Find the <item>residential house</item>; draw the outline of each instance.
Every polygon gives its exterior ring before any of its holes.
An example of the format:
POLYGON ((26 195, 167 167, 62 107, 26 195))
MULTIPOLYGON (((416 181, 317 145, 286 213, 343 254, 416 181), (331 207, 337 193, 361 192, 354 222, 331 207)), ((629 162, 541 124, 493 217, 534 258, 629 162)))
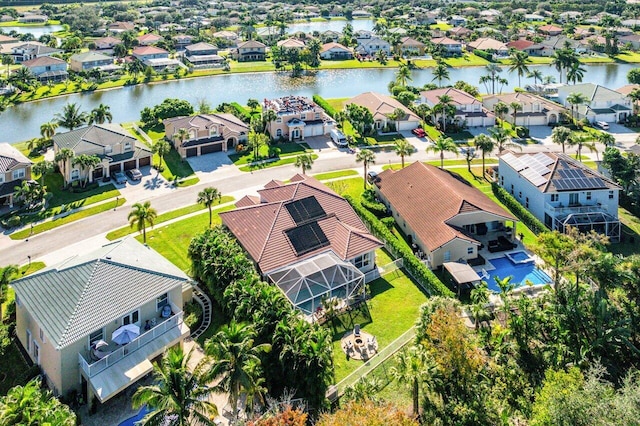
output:
POLYGON ((37 24, 46 24, 48 21, 48 16, 46 15, 30 13, 25 13, 24 15, 18 18, 18 22, 20 23, 37 24))
POLYGON ((380 38, 374 36, 369 38, 357 38, 358 44, 356 48, 356 52, 364 56, 374 56, 381 51, 388 55, 391 54, 391 46, 389 42, 380 38))
POLYGON ((454 88, 441 88, 438 89, 420 92, 420 102, 428 105, 432 109, 440 103, 440 97, 445 96, 449 96, 452 100, 451 105, 455 106, 455 113, 453 117, 448 117, 446 121, 455 123, 459 126, 474 127, 486 127, 495 125, 495 115, 483 106, 482 102, 471 95, 461 90, 454 88))
POLYGON ((2 34, 0 34, 0 45, 2 45, 20 43, 20 40, 16 38, 2 34))
POLYGON ((111 23, 107 26, 107 30, 113 33, 117 34, 122 33, 128 31, 133 31, 135 30, 135 26, 133 22, 124 22, 119 21, 111 23))
POLYGON ((629 35, 621 37, 618 38, 618 43, 623 46, 626 46, 628 43, 632 48, 633 50, 637 50, 640 49, 640 35, 634 34, 633 35, 629 35))
POLYGON ((371 13, 365 10, 358 9, 352 11, 352 16, 353 18, 370 19, 372 15, 371 13))
POLYGON ((189 45, 193 44, 194 37, 190 35, 182 34, 180 34, 173 37, 172 38, 175 44, 176 50, 181 51, 185 49, 189 45))
POLYGON ((627 96, 613 90, 597 84, 589 83, 582 83, 558 88, 558 101, 566 107, 572 108, 567 99, 572 93, 581 93, 588 101, 584 104, 578 105, 573 107, 578 119, 586 118, 592 123, 596 121, 613 122, 620 122, 626 119, 632 112, 632 102, 627 96))
POLYGON ((628 28, 633 28, 640 27, 640 19, 627 19, 621 21, 621 25, 628 28))
POLYGON ((226 31, 217 31, 211 35, 215 38, 219 38, 234 42, 238 40, 238 34, 232 31, 228 31, 224 30, 226 31))
POLYGON ((16 335, 29 359, 41 368, 43 380, 56 396, 68 396, 71 391, 77 391, 91 406, 95 396, 101 403, 109 400, 153 371, 152 361, 173 346, 180 345, 190 334, 189 328, 184 324, 182 307, 184 298, 190 299, 192 284, 187 275, 156 252, 131 237, 108 244, 93 252, 78 254, 26 277, 12 282, 16 297, 16 335), (124 325, 133 330, 126 340, 114 339, 114 333, 124 325))
POLYGON ((249 40, 244 42, 239 43, 237 48, 233 50, 232 54, 235 59, 240 62, 255 61, 264 61, 266 53, 266 45, 260 42, 253 40, 249 40))
POLYGON ((485 96, 482 101, 484 107, 492 111, 497 103, 501 102, 509 106, 509 112, 502 118, 511 123, 514 124, 514 112, 511 104, 516 103, 520 105, 520 109, 516 112, 515 117, 517 126, 551 125, 559 123, 561 120, 562 114, 566 113, 566 109, 560 105, 545 98, 530 93, 520 92, 514 93, 491 95, 485 96))
POLYGON ((562 34, 564 28, 553 25, 543 25, 539 27, 538 26, 538 31, 542 34, 549 36, 557 36, 562 34))
POLYGON ((219 67, 224 65, 224 58, 218 55, 218 47, 204 42, 199 43, 193 44, 185 47, 184 59, 195 68, 199 69, 219 67))
POLYGON ((632 103, 632 111, 636 111, 640 110, 640 100, 638 100, 634 102, 630 95, 633 92, 637 89, 640 89, 640 85, 636 84, 628 84, 616 89, 616 92, 620 93, 625 96, 629 98, 629 99, 632 103))
POLYGON ((345 102, 345 107, 350 104, 355 104, 367 108, 373 116, 375 129, 382 132, 404 131, 414 129, 420 126, 421 119, 414 113, 402 104, 393 98, 389 96, 373 92, 366 92, 352 98, 345 102), (394 118, 390 117, 395 114, 396 110, 402 110, 406 114, 402 117, 394 118))
POLYGON ((556 51, 562 49, 566 48, 567 45, 577 53, 582 54, 586 53, 589 50, 587 46, 583 45, 577 40, 570 39, 563 35, 559 36, 552 36, 525 49, 525 52, 533 56, 539 56, 546 57, 553 56, 556 51))
POLYGON ((271 181, 263 189, 258 191, 258 197, 246 196, 238 201, 236 210, 220 213, 221 221, 235 236, 257 266, 262 276, 276 285, 297 309, 312 317, 322 305, 323 299, 335 297, 349 305, 356 300, 362 300, 361 295, 365 283, 378 277, 374 251, 382 246, 381 242, 371 234, 348 202, 314 178, 298 174, 291 178, 290 183, 271 181))
POLYGON ((0 143, 0 206, 8 205, 9 208, 13 208, 14 196, 14 188, 21 185, 23 180, 31 180, 31 167, 33 163, 17 149, 8 143, 0 143))
POLYGON ((567 12, 563 12, 558 15, 559 22, 564 23, 574 22, 580 19, 582 15, 580 12, 576 11, 565 11, 567 12))
POLYGON ((101 51, 101 53, 108 54, 112 54, 115 46, 124 43, 120 39, 110 36, 99 38, 93 41, 96 47, 96 51, 101 51))
POLYGON ((93 51, 75 54, 70 57, 70 69, 76 72, 85 72, 95 68, 97 68, 103 71, 112 71, 121 69, 121 67, 114 64, 114 58, 104 54, 93 51))
POLYGON ((41 82, 48 82, 50 81, 55 82, 67 80, 68 74, 67 70, 68 66, 67 61, 52 57, 44 56, 21 62, 23 63, 21 64, 26 68, 41 82))
POLYGON ((165 134, 168 141, 172 143, 182 158, 193 157, 215 152, 227 151, 234 148, 240 143, 246 143, 249 130, 249 126, 233 115, 225 113, 213 113, 211 114, 200 114, 193 116, 181 116, 164 120, 165 134), (188 136, 185 140, 180 140, 179 135, 180 129, 186 129, 188 136))
POLYGON ((284 97, 271 100, 265 99, 263 103, 263 111, 271 110, 276 113, 276 120, 269 123, 268 128, 269 133, 273 139, 278 139, 282 138, 292 141, 301 139, 302 141, 306 137, 328 135, 335 125, 335 121, 328 116, 323 109, 308 98, 300 96, 286 96, 284 97))
POLYGON ((595 231, 608 236, 613 241, 620 241, 620 223, 618 217, 618 199, 620 187, 607 177, 577 161, 568 155, 561 153, 542 152, 537 154, 524 154, 507 151, 499 157, 499 184, 530 212, 550 229, 566 232, 569 225, 582 231, 595 231))
POLYGON ((495 39, 487 37, 483 37, 467 43, 467 51, 472 52, 475 50, 482 50, 488 52, 493 53, 494 58, 506 58, 509 54, 509 50, 508 46, 504 43, 495 39))
POLYGON ((526 52, 527 49, 535 44, 534 42, 529 40, 523 39, 517 39, 519 40, 510 41, 506 43, 507 48, 509 49, 513 49, 526 52))
POLYGON ((70 183, 81 179, 85 173, 90 172, 89 181, 101 178, 109 178, 113 173, 151 165, 152 154, 150 149, 130 134, 127 130, 116 124, 97 124, 54 135, 53 139, 54 155, 64 148, 69 148, 74 152, 74 156, 85 154, 98 156, 101 160, 101 164, 91 171, 83 171, 70 160, 58 163, 61 172, 65 183, 70 183))
POLYGON ((291 49, 302 50, 306 47, 304 41, 294 38, 286 38, 288 39, 280 40, 276 43, 278 47, 282 48, 283 49, 291 49))
POLYGON ((387 169, 377 175, 374 188, 377 196, 389 210, 398 226, 412 243, 424 254, 430 267, 434 269, 452 261, 477 259, 481 244, 479 237, 502 230, 506 222, 511 222, 516 227, 517 219, 476 188, 463 182, 449 172, 421 162, 416 162, 400 170, 387 169))
POLYGON ((457 15, 452 15, 449 19, 448 21, 449 25, 453 26, 454 27, 462 26, 462 27, 466 26, 467 22, 467 20, 465 17, 457 15))
POLYGON ((329 41, 336 42, 342 37, 342 35, 339 31, 327 30, 323 31, 320 35, 321 40, 325 41, 329 41))
POLYGON ((353 53, 350 49, 346 47, 341 44, 334 42, 322 44, 322 48, 319 55, 321 59, 326 60, 336 60, 353 59, 353 53))
POLYGON ((280 28, 273 26, 268 26, 266 27, 259 27, 255 29, 257 37, 258 37, 265 42, 270 44, 278 40, 282 34, 280 28))
POLYGON ((156 44, 164 39, 163 37, 155 34, 149 33, 136 37, 139 46, 149 46, 156 45, 156 44))
POLYGON ((426 45, 423 43, 411 37, 404 37, 400 39, 400 44, 398 47, 402 55, 406 57, 417 56, 424 56, 425 52, 426 45))
POLYGON ((528 13, 524 15, 524 18, 526 22, 540 22, 545 20, 545 18, 541 15, 533 13, 528 13))
POLYGON ((59 49, 55 49, 38 42, 30 42, 18 45, 11 48, 13 58, 16 63, 20 63, 42 57, 47 57, 57 53, 62 53, 63 51, 59 49))
POLYGON ((465 39, 471 35, 472 31, 464 27, 454 27, 447 30, 447 34, 451 37, 457 39, 455 40, 460 40, 465 39))
POLYGON ((163 49, 153 46, 142 46, 140 47, 136 47, 132 52, 132 56, 140 60, 143 64, 152 68, 157 71, 161 71, 167 69, 174 69, 183 66, 178 60, 169 58, 169 52, 163 49))
POLYGON ((440 37, 436 38, 432 38, 431 43, 437 48, 441 49, 445 56, 460 56, 463 52, 463 46, 462 42, 452 39, 448 37, 440 37))

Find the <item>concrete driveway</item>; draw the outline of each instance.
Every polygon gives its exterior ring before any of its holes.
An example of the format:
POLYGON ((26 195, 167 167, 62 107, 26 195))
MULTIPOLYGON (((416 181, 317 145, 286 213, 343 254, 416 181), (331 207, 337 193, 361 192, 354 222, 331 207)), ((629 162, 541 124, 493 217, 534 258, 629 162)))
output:
POLYGON ((133 181, 128 178, 126 184, 120 185, 114 183, 114 186, 121 192, 122 196, 128 200, 145 200, 155 196, 165 194, 174 190, 173 186, 157 173, 157 171, 149 166, 141 167, 142 179, 139 181, 133 181))
POLYGON ((638 133, 620 124, 614 123, 609 123, 609 131, 601 130, 601 131, 610 133, 615 137, 617 146, 627 148, 636 143, 636 139, 639 135, 638 133))
POLYGON ((330 137, 326 136, 315 136, 313 137, 306 137, 303 142, 307 144, 311 149, 319 151, 330 149, 338 149, 332 142, 330 137))
POLYGON ((212 172, 221 168, 224 166, 230 166, 234 164, 229 157, 227 152, 218 152, 216 153, 207 154, 195 157, 188 157, 186 160, 197 175, 199 172, 206 173, 212 172))

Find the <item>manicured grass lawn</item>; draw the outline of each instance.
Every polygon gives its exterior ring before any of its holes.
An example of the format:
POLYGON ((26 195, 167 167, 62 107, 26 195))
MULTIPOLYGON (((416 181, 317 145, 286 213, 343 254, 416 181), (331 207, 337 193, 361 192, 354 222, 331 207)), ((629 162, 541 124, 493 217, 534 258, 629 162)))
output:
POLYGON ((610 251, 616 254, 620 254, 627 256, 640 253, 640 219, 625 209, 620 207, 618 211, 619 218, 623 226, 621 234, 625 241, 618 243, 609 245, 610 251), (629 239, 633 237, 633 242, 629 239))
MULTIPOLYGON (((418 316, 420 306, 427 300, 427 296, 423 294, 413 282, 406 276, 402 270, 398 270, 368 284, 372 298, 369 302, 368 316, 366 311, 355 311, 350 315, 345 313, 339 317, 334 330, 334 356, 335 378, 337 383, 363 364, 363 361, 348 359, 341 347, 340 340, 346 332, 352 332, 354 324, 361 324, 362 330, 375 336, 379 345, 379 350, 385 347, 413 326, 418 316)), ((331 327, 330 321, 324 326, 331 327)))
MULTIPOLYGON (((467 164, 465 160, 459 159, 445 159, 444 164, 445 168, 452 167, 460 168, 461 166, 466 168, 467 164)), ((401 163, 396 164, 386 165, 383 166, 383 170, 391 168, 395 170, 401 170, 401 163)), ((485 166, 498 164, 497 159, 491 158, 485 158, 485 166)), ((426 161, 425 164, 430 164, 439 167, 440 165, 440 160, 432 160, 430 161, 426 161)), ((481 166, 483 160, 479 159, 476 159, 471 162, 472 166, 481 166)), ((411 163, 410 157, 405 159, 405 166, 411 163)))
MULTIPOLYGON (((275 167, 284 165, 289 164, 294 164, 296 161, 296 155, 292 155, 290 156, 280 157, 280 159, 275 161, 258 164, 250 165, 246 165, 239 168, 240 171, 246 172, 250 172, 256 170, 275 167)), ((318 154, 312 154, 311 156, 314 161, 318 158, 318 154)))
POLYGON ((318 175, 313 175, 313 177, 319 180, 326 180, 349 176, 358 175, 358 172, 354 170, 343 170, 341 171, 331 172, 316 174, 318 175))
POLYGON ((442 134, 440 131, 435 128, 435 126, 429 125, 423 125, 423 128, 427 134, 428 138, 432 140, 433 141, 437 140, 442 134))
MULTIPOLYGON (((164 222, 199 211, 207 209, 203 204, 194 204, 178 209, 174 210, 158 215, 154 222, 156 226, 164 222)), ((105 236, 109 240, 114 240, 136 232, 135 228, 127 227, 123 227, 110 232, 105 236)), ((220 204, 227 203, 233 201, 235 197, 229 196, 223 196, 221 199, 220 204)), ((215 210, 216 205, 212 206, 215 210)))
POLYGON ((62 175, 58 173, 56 173, 45 176, 44 183, 47 187, 48 192, 54 194, 49 203, 49 207, 55 207, 65 205, 71 208, 76 208, 119 196, 120 193, 113 184, 103 185, 88 191, 82 192, 71 192, 67 190, 63 190, 63 180, 62 175))
POLYGON ((460 131, 462 132, 454 133, 450 133, 446 134, 446 136, 451 138, 456 142, 458 143, 462 141, 466 142, 469 140, 474 138, 474 137, 470 132, 466 131, 460 131))
POLYGON ((628 51, 626 51, 616 55, 615 59, 622 62, 631 63, 640 63, 640 53, 636 52, 628 51))
POLYGON ((368 145, 391 144, 395 144, 397 141, 405 139, 402 135, 398 134, 382 135, 376 135, 378 134, 372 136, 368 136, 362 139, 362 138, 357 142, 362 143, 368 145))
MULTIPOLYGON (((209 219, 208 212, 204 211, 202 214, 187 218, 156 229, 147 229, 147 244, 177 266, 182 270, 189 274, 191 264, 187 254, 189 245, 192 238, 198 233, 206 229, 209 224, 209 219)), ((213 226, 222 223, 217 213, 234 209, 234 206, 227 206, 214 210, 213 215, 212 222, 213 226)), ((142 242, 142 234, 135 237, 142 242)))
POLYGON ((330 106, 334 108, 335 111, 342 111, 344 108, 344 102, 351 98, 332 98, 330 99, 325 99, 325 100, 330 106))
MULTIPOLYGON (((10 238, 14 240, 24 239, 32 235, 38 234, 57 227, 109 210, 116 207, 116 202, 112 202, 97 205, 78 212, 33 226, 33 228, 27 228, 17 232, 10 234, 10 238)), ((117 202, 117 206, 121 206, 127 200, 123 198, 119 198, 117 202)))
POLYGON ((462 56, 458 57, 446 58, 445 61, 448 65, 452 67, 471 66, 484 66, 491 63, 485 59, 471 53, 467 53, 462 56))
MULTIPOLYGON (((188 162, 180 157, 176 150, 172 148, 167 155, 164 156, 163 163, 164 168, 161 173, 164 178, 170 181, 175 179, 176 177, 181 178, 192 176, 194 174, 193 170, 188 162)), ((159 164, 160 160, 156 153, 154 154, 153 159, 154 164, 159 164)))
MULTIPOLYGON (((306 143, 279 143, 272 146, 280 149, 280 157, 284 157, 292 155, 298 155, 307 152, 312 152, 306 143)), ((255 161, 252 149, 243 152, 230 154, 228 155, 235 165, 238 166, 248 164, 255 161)), ((264 145, 260 147, 258 160, 268 159, 270 145, 264 145)))
POLYGON ((593 56, 581 56, 580 58, 580 62, 585 64, 604 63, 613 63, 616 61, 615 60, 609 57, 593 56))
POLYGON ((329 182, 326 183, 327 186, 340 195, 349 195, 357 200, 362 194, 364 190, 363 186, 364 184, 364 179, 360 177, 355 178, 350 178, 329 182))
POLYGON ((27 147, 27 142, 22 142, 14 144, 13 145, 13 146, 35 163, 40 162, 44 160, 44 156, 41 154, 37 152, 31 152, 27 147))

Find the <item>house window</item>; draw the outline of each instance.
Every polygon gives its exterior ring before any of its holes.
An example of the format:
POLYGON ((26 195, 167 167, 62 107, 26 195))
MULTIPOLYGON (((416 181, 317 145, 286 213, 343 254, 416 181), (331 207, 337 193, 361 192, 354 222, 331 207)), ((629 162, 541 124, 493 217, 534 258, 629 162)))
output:
POLYGON ((364 255, 359 256, 354 259, 354 264, 357 268, 362 269, 360 268, 368 267, 370 264, 370 259, 368 254, 364 254, 364 255))
POLYGON ((306 120, 306 114, 301 114, 301 118, 302 120, 306 120))
POLYGON ((510 192, 512 196, 514 193, 514 186, 515 185, 511 184, 511 188, 510 192))
POLYGON ((276 123, 282 123, 282 119, 283 118, 279 117, 276 119, 276 123))
POLYGON ((559 194, 551 194, 551 202, 557 202, 559 199, 559 194))
POLYGON ((24 168, 20 169, 14 170, 12 175, 13 179, 13 180, 20 179, 25 177, 25 169, 24 168))
POLYGON ((0 183, 4 183, 5 177, 4 179, 4 174, 0 174, 0 183))
POLYGON ((80 173, 78 169, 74 169, 71 171, 70 178, 72 181, 80 179, 79 178, 79 173, 80 173))
POLYGON ((474 253, 474 248, 471 246, 470 245, 467 249, 467 255, 468 253, 470 255, 474 253))
POLYGON ((35 341, 33 341, 33 355, 36 361, 36 365, 40 365, 40 348, 37 342, 35 341))
POLYGON ((529 199, 527 196, 525 199, 525 207, 528 208, 529 208, 529 199))
POLYGON ((125 142, 124 145, 124 151, 127 151, 131 149, 131 143, 129 142, 125 142))
POLYGON ((164 293, 156 299, 157 310, 163 309, 161 308, 169 303, 168 297, 168 293, 164 293))
POLYGON ((31 330, 26 330, 26 349, 29 354, 31 351, 31 347, 32 335, 30 331, 31 330))
POLYGON ((571 206, 580 204, 579 203, 579 194, 575 193, 571 193, 573 194, 569 194, 569 205, 571 206))
POLYGON ((104 152, 106 154, 110 154, 112 151, 112 146, 108 145, 106 147, 105 145, 104 152))
POLYGON ((592 193, 590 192, 586 192, 586 200, 591 200, 592 198, 592 193))
POLYGON ((90 349, 92 345, 100 340, 104 340, 104 329, 100 329, 90 334, 88 344, 90 349))
POLYGON ((443 257, 443 261, 446 262, 450 262, 451 258, 451 252, 449 251, 445 251, 443 257))
POLYGON ((42 328, 40 328, 39 333, 40 340, 44 343, 46 342, 45 336, 44 332, 42 328))
POLYGON ((320 113, 315 113, 315 119, 320 119, 320 113))
POLYGON ((518 197, 521 199, 522 197, 522 193, 520 190, 519 193, 518 197))
POLYGON ((137 310, 127 315, 122 318, 122 325, 133 324, 135 324, 139 322, 139 311, 137 310))
POLYGON ((277 137, 281 137, 282 135, 282 129, 277 129, 276 131, 276 135, 277 137))
POLYGON ((613 199, 614 197, 614 191, 609 191, 608 197, 609 199, 613 199))

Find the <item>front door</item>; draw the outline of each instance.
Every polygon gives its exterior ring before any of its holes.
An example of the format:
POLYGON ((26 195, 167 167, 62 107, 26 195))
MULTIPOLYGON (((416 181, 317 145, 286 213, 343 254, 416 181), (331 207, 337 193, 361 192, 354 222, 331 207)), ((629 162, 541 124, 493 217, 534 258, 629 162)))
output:
POLYGON ((297 139, 300 138, 300 130, 298 129, 294 129, 292 135, 293 139, 297 139))

